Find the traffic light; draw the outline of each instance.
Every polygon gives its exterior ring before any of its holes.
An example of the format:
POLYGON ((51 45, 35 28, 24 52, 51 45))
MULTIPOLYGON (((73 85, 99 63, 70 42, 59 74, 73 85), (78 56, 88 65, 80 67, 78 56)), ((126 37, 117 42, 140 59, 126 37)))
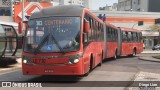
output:
POLYGON ((143 21, 138 21, 138 26, 139 26, 143 25, 143 21))
POLYGON ((160 22, 160 18, 156 19, 155 20, 155 24, 159 24, 160 22))

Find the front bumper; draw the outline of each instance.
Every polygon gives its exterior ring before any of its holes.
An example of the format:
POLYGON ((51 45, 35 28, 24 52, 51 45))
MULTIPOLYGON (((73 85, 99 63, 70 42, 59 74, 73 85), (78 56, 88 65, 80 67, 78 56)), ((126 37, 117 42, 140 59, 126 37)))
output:
POLYGON ((23 75, 83 75, 83 68, 82 61, 80 61, 80 62, 76 64, 69 65, 65 64, 67 65, 34 65, 22 64, 22 67, 23 75))

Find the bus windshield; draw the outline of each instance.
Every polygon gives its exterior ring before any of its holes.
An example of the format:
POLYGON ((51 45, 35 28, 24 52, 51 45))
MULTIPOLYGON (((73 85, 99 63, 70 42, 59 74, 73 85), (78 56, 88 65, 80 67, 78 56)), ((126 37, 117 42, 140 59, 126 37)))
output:
POLYGON ((25 43, 24 50, 26 52, 34 52, 38 53, 51 52, 64 52, 75 51, 79 50, 80 46, 80 17, 49 17, 45 18, 42 18, 29 20, 28 25, 27 31, 26 32, 24 45, 25 43))

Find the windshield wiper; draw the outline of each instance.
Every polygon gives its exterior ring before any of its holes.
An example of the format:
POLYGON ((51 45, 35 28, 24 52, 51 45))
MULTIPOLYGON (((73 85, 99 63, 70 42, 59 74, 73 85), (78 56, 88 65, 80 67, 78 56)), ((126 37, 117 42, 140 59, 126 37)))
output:
POLYGON ((49 34, 44 38, 43 39, 36 49, 34 50, 34 54, 35 54, 39 53, 39 49, 43 46, 48 39, 50 35, 52 36, 52 39, 55 43, 61 52, 65 54, 65 53, 57 41, 54 37, 54 36, 50 34, 49 34))
POLYGON ((51 34, 52 38, 57 46, 64 55, 65 53, 64 51, 57 41, 53 35, 52 36, 51 34))
POLYGON ((47 36, 43 38, 43 39, 38 46, 34 51, 34 54, 36 54, 40 51, 39 50, 45 43, 48 39, 49 35, 47 35, 47 36))

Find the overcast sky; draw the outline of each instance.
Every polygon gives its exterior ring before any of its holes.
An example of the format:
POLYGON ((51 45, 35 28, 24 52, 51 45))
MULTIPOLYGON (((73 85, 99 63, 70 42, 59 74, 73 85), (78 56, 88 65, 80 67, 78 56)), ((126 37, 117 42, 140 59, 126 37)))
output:
POLYGON ((101 7, 106 6, 107 3, 109 6, 113 4, 114 3, 118 3, 118 0, 91 0, 92 4, 92 9, 94 10, 98 10, 100 6, 101 7))

